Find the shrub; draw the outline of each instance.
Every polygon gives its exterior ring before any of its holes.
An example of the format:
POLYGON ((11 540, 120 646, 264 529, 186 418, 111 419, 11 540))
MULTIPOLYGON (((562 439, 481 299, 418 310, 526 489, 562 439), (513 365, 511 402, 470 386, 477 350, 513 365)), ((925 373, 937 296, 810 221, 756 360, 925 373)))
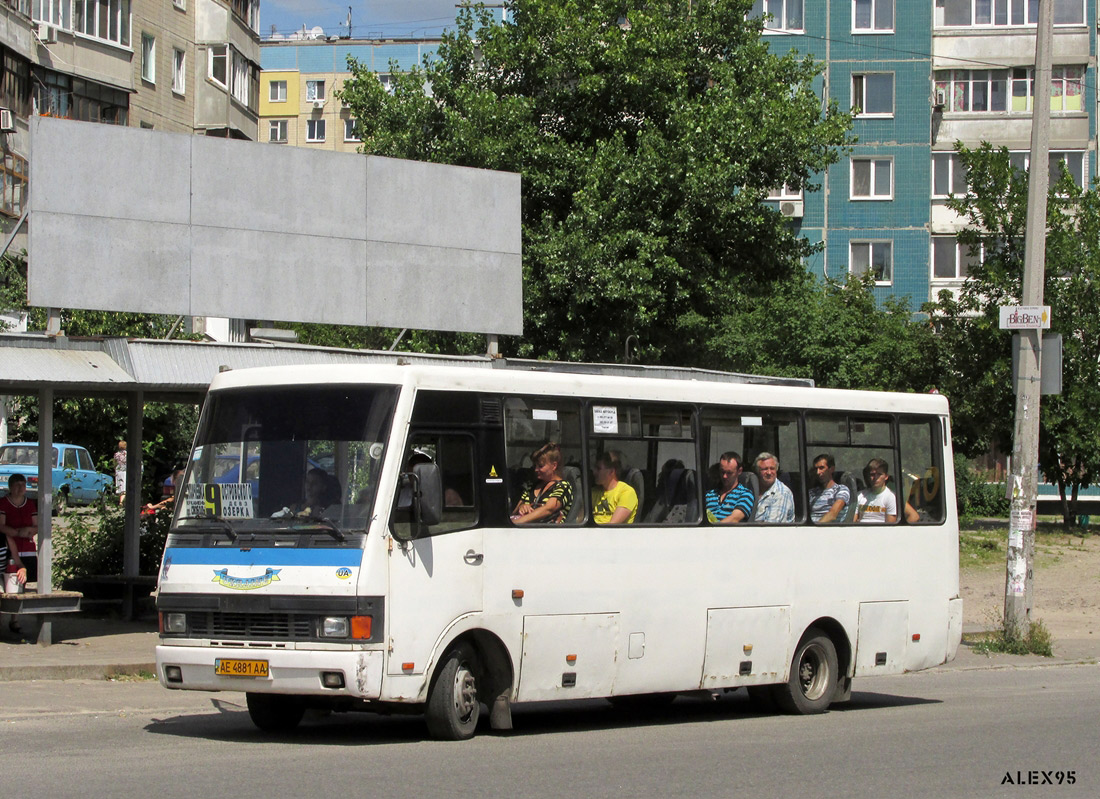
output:
MULTIPOLYGON (((53 580, 55 585, 63 585, 67 580, 95 575, 120 575, 123 571, 124 529, 124 510, 111 501, 100 501, 95 504, 90 512, 70 514, 68 529, 56 538, 53 562, 53 580)), ((139 558, 139 575, 155 575, 159 568, 172 516, 171 508, 165 508, 150 516, 143 516, 141 522, 139 558)))
POLYGON ((1052 644, 1053 640, 1049 631, 1040 619, 1030 623, 1027 633, 1024 637, 1009 636, 1003 628, 984 636, 975 642, 973 647, 975 652, 986 654, 995 653, 1001 653, 1021 655, 1034 654, 1049 657, 1053 656, 1052 644))
POLYGON ((956 496, 959 519, 970 519, 978 517, 990 517, 1003 518, 1009 515, 1010 504, 1005 495, 1005 483, 988 482, 982 473, 975 469, 964 456, 956 454, 955 462, 956 496))

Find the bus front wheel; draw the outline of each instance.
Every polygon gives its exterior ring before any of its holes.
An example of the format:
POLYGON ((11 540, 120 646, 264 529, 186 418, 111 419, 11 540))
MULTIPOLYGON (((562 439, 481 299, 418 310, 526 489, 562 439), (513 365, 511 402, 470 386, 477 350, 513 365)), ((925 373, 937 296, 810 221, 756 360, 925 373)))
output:
POLYGON ((296 728, 302 719, 305 711, 305 704, 298 698, 293 696, 273 694, 246 693, 246 703, 250 718, 258 729, 268 732, 288 732, 296 728))
POLYGON ((425 712, 428 729, 432 737, 441 740, 465 740, 473 737, 480 715, 480 703, 475 675, 477 671, 476 655, 468 644, 459 644, 448 653, 441 666, 431 690, 425 712))
POLYGON ((835 647, 830 638, 819 629, 811 628, 799 643, 791 667, 787 683, 776 686, 775 697, 777 704, 786 712, 803 715, 822 713, 827 710, 836 692, 838 681, 838 660, 835 647))

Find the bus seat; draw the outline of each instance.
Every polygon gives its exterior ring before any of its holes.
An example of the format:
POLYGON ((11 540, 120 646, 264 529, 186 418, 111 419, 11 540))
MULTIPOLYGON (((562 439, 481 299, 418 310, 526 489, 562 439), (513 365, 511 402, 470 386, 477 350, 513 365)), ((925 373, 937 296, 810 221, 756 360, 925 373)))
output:
POLYGON ((849 472, 836 472, 834 475, 834 480, 847 486, 850 492, 850 500, 845 507, 841 515, 837 520, 838 523, 850 523, 853 521, 859 490, 858 484, 854 476, 849 472))
POLYGON ((655 504, 646 516, 645 521, 651 523, 691 523, 697 521, 698 503, 694 470, 678 467, 663 472, 658 479, 655 504))
POLYGON ((563 478, 569 482, 572 488, 573 496, 573 504, 564 522, 566 524, 578 524, 583 519, 586 502, 582 494, 582 483, 580 470, 577 466, 567 465, 562 467, 563 478))
POLYGON ((753 495, 754 507, 760 496, 760 486, 758 476, 753 472, 747 471, 743 471, 739 477, 739 481, 741 485, 749 489, 753 495))
POLYGON ((640 512, 645 506, 645 482, 643 473, 638 469, 634 467, 630 467, 625 470, 621 479, 629 484, 635 490, 638 501, 638 508, 640 512))

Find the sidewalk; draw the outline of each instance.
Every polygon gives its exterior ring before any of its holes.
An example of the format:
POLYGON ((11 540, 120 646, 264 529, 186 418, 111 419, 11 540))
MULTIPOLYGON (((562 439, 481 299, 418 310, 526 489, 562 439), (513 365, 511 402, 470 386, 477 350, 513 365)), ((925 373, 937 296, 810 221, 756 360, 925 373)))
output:
POLYGON ((20 619, 25 633, 18 637, 8 629, 6 614, 0 634, 0 681, 48 679, 107 679, 114 676, 147 674, 151 676, 155 671, 155 647, 158 641, 157 622, 153 617, 130 622, 81 614, 66 614, 52 621, 53 645, 41 646, 36 643, 37 627, 25 618, 20 619))
MULTIPOLYGON (((155 649, 158 639, 155 620, 151 618, 130 622, 73 613, 53 621, 53 646, 39 646, 31 635, 17 637, 5 627, 0 633, 0 681, 28 680, 105 679, 122 675, 152 675, 155 671, 155 649)), ((1054 640, 1055 656, 1050 658, 1033 655, 979 654, 966 642, 959 647, 955 660, 939 668, 949 670, 1028 668, 1100 661, 1100 641, 1090 640, 1054 640)), ((985 628, 975 624, 965 624, 964 633, 980 632, 985 628)))

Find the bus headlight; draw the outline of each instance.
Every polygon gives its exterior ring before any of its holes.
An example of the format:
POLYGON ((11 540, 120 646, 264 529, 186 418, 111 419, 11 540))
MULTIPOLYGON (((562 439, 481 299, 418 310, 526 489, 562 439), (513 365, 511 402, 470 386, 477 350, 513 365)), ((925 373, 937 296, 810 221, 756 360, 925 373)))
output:
POLYGON ((321 622, 320 629, 320 636, 330 638, 346 638, 349 636, 350 628, 348 617, 324 617, 321 622))
POLYGON ((161 614, 162 624, 162 629, 163 633, 180 634, 187 633, 187 623, 186 614, 181 612, 166 612, 161 614))

